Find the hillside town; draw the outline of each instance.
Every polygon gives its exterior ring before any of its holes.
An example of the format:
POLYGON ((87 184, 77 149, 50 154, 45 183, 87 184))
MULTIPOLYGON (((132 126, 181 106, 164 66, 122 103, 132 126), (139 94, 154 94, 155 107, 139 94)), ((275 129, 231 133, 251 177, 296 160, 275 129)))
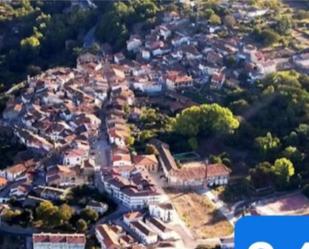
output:
MULTIPOLYGON (((68 228, 58 231, 37 226, 20 228, 29 230, 31 249, 50 248, 84 249, 89 238, 96 240, 101 249, 124 248, 130 249, 155 248, 195 248, 200 244, 219 244, 221 248, 233 248, 233 232, 221 236, 197 238, 187 225, 184 217, 175 206, 174 193, 182 194, 190 193, 207 198, 215 213, 233 229, 235 223, 240 216, 234 213, 236 207, 230 208, 211 191, 214 187, 227 186, 233 174, 232 168, 223 162, 211 163, 208 159, 196 154, 194 159, 179 160, 172 152, 169 144, 157 138, 150 139, 146 145, 152 149, 146 153, 134 150, 134 131, 132 124, 139 124, 143 106, 154 106, 166 113, 173 115, 182 110, 197 104, 194 100, 181 94, 187 90, 198 91, 205 85, 214 90, 219 90, 225 86, 236 86, 245 83, 249 86, 275 72, 292 69, 309 74, 309 53, 296 53, 286 48, 279 50, 262 50, 224 24, 215 25, 199 19, 193 20, 174 11, 165 12, 160 23, 150 30, 146 36, 132 34, 126 44, 126 51, 114 53, 104 47, 98 55, 87 52, 80 55, 74 68, 64 67, 55 67, 28 79, 18 95, 8 100, 0 122, 2 128, 10 131, 17 140, 26 147, 27 153, 18 156, 16 163, 0 171, 0 226, 5 223, 1 218, 7 209, 35 208, 46 201, 56 204, 68 199, 74 189, 80 186, 88 186, 92 192, 96 191, 109 201, 93 200, 81 195, 76 198, 88 200, 81 207, 75 203, 69 206, 77 213, 82 213, 82 208, 95 210, 100 216, 83 231, 67 232, 68 228), (117 207, 112 211, 108 202, 117 207), (233 66, 228 66, 227 60, 233 61, 233 66), (15 202, 20 203, 20 208, 16 207, 15 202), (226 32, 224 37, 218 34, 226 32)), ((223 7, 235 11, 238 22, 247 23, 256 18, 271 15, 273 10, 266 9, 258 10, 242 8, 236 0, 234 4, 222 3, 223 7)), ((257 204, 252 213, 266 211, 257 204)), ((305 199, 297 200, 306 203, 305 199)))

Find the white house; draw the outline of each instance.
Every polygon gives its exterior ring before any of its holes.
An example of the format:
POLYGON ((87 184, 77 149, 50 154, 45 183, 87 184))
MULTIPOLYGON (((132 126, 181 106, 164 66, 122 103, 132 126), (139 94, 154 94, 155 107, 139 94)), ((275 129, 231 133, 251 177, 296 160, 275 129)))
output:
POLYGON ((132 222, 130 227, 132 230, 141 241, 143 243, 147 245, 153 244, 157 242, 158 240, 158 235, 147 226, 144 222, 140 221, 134 221, 132 222))
POLYGON ((176 212, 173 207, 170 203, 158 203, 160 204, 149 205, 148 210, 149 210, 149 214, 153 217, 158 218, 165 222, 168 222, 173 221, 174 218, 176 214, 175 212, 176 212))
POLYGON ((148 173, 146 176, 146 172, 138 172, 134 169, 123 177, 120 172, 117 172, 117 169, 113 168, 113 170, 106 169, 102 171, 102 177, 101 179, 104 186, 104 190, 113 198, 127 207, 133 210, 139 210, 149 206, 147 205, 156 204, 162 202, 163 197, 158 191, 155 185, 151 183, 150 178, 148 173))
POLYGON ((65 152, 63 156, 63 163, 64 165, 73 166, 71 167, 78 166, 76 165, 82 166, 84 162, 88 157, 88 151, 78 148, 74 148, 65 152))
POLYGON ((178 36, 171 41, 172 45, 176 47, 180 46, 184 44, 189 44, 190 42, 190 37, 182 35, 180 35, 178 36))
POLYGON ((129 153, 125 154, 116 154, 112 155, 112 166, 115 167, 125 167, 132 166, 132 164, 131 157, 129 153))
POLYGON ((1 171, 0 172, 0 176, 4 177, 5 178, 9 181, 13 181, 18 177, 24 173, 25 173, 27 169, 25 165, 23 164, 17 164, 13 166, 12 166, 1 171))
POLYGON ((133 84, 133 88, 136 90, 138 90, 146 94, 157 94, 161 92, 162 92, 162 84, 157 83, 153 82, 134 82, 133 84))
POLYGON ((170 37, 172 32, 171 31, 166 25, 160 25, 159 28, 159 32, 160 36, 162 36, 164 40, 166 40, 170 37))
POLYGON ((226 77, 224 72, 222 71, 217 71, 212 75, 211 80, 211 88, 215 89, 219 89, 222 88, 223 85, 225 81, 226 77))
POLYGON ((163 222, 156 218, 150 218, 146 220, 146 223, 150 229, 151 229, 156 233, 157 233, 159 237, 163 240, 174 240, 180 237, 179 236, 175 231, 174 231, 166 226, 163 222))
POLYGON ((149 50, 143 49, 141 51, 141 55, 143 59, 148 60, 151 58, 151 54, 149 50))
POLYGON ((127 42, 127 49, 128 51, 137 52, 137 51, 140 47, 142 44, 142 40, 137 36, 131 36, 129 40, 127 42))
POLYGON ((112 129, 108 129, 109 142, 112 144, 115 144, 120 147, 124 147, 126 144, 126 138, 130 135, 125 131, 113 128, 112 129))
POLYGON ((193 85, 193 81, 192 77, 177 71, 168 71, 166 75, 166 77, 165 81, 166 85, 169 90, 175 90, 185 88, 194 86, 193 85))
POLYGON ((224 165, 222 164, 209 164, 211 165, 207 165, 207 182, 209 186, 216 186, 229 184, 228 183, 231 172, 231 170, 224 165))

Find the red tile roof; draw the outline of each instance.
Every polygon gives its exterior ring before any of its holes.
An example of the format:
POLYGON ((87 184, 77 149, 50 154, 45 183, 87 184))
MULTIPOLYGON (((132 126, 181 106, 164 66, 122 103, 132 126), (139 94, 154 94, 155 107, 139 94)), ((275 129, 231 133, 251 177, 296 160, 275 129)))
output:
POLYGON ((85 245, 86 241, 85 235, 83 234, 59 234, 45 233, 42 233, 38 234, 33 234, 33 243, 56 243, 75 244, 80 244, 85 245))

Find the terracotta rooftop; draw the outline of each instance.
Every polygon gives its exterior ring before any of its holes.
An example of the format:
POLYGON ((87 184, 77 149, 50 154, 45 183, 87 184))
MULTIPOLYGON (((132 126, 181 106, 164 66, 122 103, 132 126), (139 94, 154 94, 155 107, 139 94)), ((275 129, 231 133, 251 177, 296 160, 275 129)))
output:
POLYGON ((38 234, 33 234, 33 243, 55 243, 74 244, 80 244, 85 245, 86 241, 85 235, 83 234, 66 234, 44 233, 36 233, 38 234))

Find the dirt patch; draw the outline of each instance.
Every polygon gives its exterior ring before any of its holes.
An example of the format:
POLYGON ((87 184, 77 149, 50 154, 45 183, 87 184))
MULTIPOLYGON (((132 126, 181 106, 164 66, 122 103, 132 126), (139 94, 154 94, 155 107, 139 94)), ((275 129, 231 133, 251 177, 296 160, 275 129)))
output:
POLYGON ((209 200, 206 196, 203 196, 196 193, 187 193, 167 192, 173 204, 179 215, 191 230, 193 235, 198 239, 203 239, 212 238, 230 235, 233 231, 233 227, 231 225, 226 219, 214 206, 209 200))
POLYGON ((256 209, 259 214, 266 215, 308 215, 309 213, 309 199, 307 198, 303 195, 299 193, 294 193, 296 194, 289 194, 291 195, 275 198, 271 200, 267 200, 263 203, 260 203, 256 208, 256 209))

